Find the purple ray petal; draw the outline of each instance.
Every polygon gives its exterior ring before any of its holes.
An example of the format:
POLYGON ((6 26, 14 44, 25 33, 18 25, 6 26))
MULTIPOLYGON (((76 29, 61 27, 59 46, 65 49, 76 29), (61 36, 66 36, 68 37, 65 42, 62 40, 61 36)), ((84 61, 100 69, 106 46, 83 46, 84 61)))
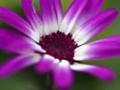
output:
POLYGON ((87 14, 90 13, 92 14, 93 12, 94 14, 100 12, 101 9, 104 3, 104 0, 90 0, 92 1, 88 1, 88 4, 85 11, 87 14), (87 11, 88 11, 88 12, 87 13, 87 11))
POLYGON ((76 30, 76 32, 73 36, 76 42, 80 45, 84 43, 90 39, 94 36, 101 32, 110 24, 115 20, 118 14, 118 13, 119 12, 114 9, 110 9, 105 11, 93 18, 83 25, 83 27, 82 27, 78 30, 76 30))
POLYGON ((18 33, 11 31, 13 30, 0 29, 0 48, 6 50, 10 52, 23 53, 31 52, 36 51, 42 52, 45 50, 41 50, 43 49, 33 41, 18 33))
POLYGON ((54 4, 56 15, 58 23, 59 24, 60 24, 62 19, 63 19, 63 10, 61 2, 61 0, 52 0, 53 4, 52 2, 53 6, 54 4))
POLYGON ((32 27, 35 32, 35 39, 38 43, 40 38, 43 34, 43 24, 42 24, 40 16, 38 16, 38 14, 36 10, 35 11, 35 6, 33 4, 32 0, 23 0, 21 1, 24 12, 28 19, 32 27))
MULTIPOLYGON (((104 3, 104 0, 90 0, 92 1, 88 1, 88 5, 86 6, 86 10, 84 11, 86 14, 86 15, 90 14, 93 15, 99 12, 100 12, 101 9, 104 3)), ((85 15, 85 14, 84 13, 84 15, 85 15)))
POLYGON ((71 85, 73 81, 72 72, 73 71, 71 71, 69 66, 70 66, 68 62, 63 60, 64 61, 60 61, 62 62, 58 64, 54 67, 54 72, 53 73, 54 77, 53 75, 55 85, 59 88, 63 88, 61 89, 60 90, 64 89, 65 90, 65 88, 69 88, 71 85))
POLYGON ((92 60, 90 59, 94 60, 99 59, 111 58, 116 57, 120 57, 120 35, 112 35, 114 36, 110 36, 100 40, 95 41, 85 45, 81 46, 75 50, 75 54, 74 59, 79 61, 82 60, 92 60))
POLYGON ((102 5, 103 7, 104 0, 91 0, 90 2, 89 0, 86 6, 79 19, 78 20, 77 25, 79 26, 77 28, 81 27, 81 24, 85 23, 85 22, 96 15, 100 12, 102 5))
POLYGON ((49 0, 40 0, 41 11, 42 17, 44 24, 44 28, 45 34, 48 34, 52 32, 56 32, 58 29, 58 25, 61 21, 63 14, 61 3, 61 1, 59 0, 51 0, 53 1, 49 0))
POLYGON ((60 31, 66 33, 66 34, 70 33, 70 32, 76 23, 78 19, 79 19, 82 12, 87 4, 87 1, 89 0, 73 0, 72 4, 71 4, 66 13, 64 17, 60 27, 60 31))
POLYGON ((17 72, 26 68, 39 62, 40 58, 40 56, 35 54, 30 54, 32 55, 24 55, 18 56, 14 58, 10 59, 0 66, 0 77, 2 78, 7 77, 17 72))
POLYGON ((76 63, 76 64, 71 65, 71 68, 72 70, 84 72, 94 76, 103 80, 110 81, 116 78, 114 77, 116 76, 114 72, 113 73, 112 69, 104 67, 98 66, 88 65, 84 64, 80 64, 76 63))
POLYGON ((12 26, 21 32, 30 37, 31 37, 32 32, 31 27, 27 22, 18 15, 10 10, 6 8, 0 6, 0 20, 1 20, 6 23, 12 26))
POLYGON ((52 70, 53 67, 56 62, 57 64, 57 60, 56 59, 49 55, 44 55, 41 59, 39 63, 37 64, 35 68, 38 73, 44 73, 42 74, 49 72, 51 70, 52 70))
POLYGON ((53 1, 49 0, 40 0, 41 10, 41 14, 42 12, 43 18, 44 18, 48 20, 51 19, 52 22, 52 19, 57 19, 58 21, 57 22, 61 21, 61 20, 63 16, 63 12, 61 2, 61 0, 51 0, 53 1))
POLYGON ((23 0, 21 1, 23 9, 25 13, 25 14, 30 22, 32 23, 30 24, 34 24, 39 23, 38 21, 40 20, 40 16, 39 18, 38 15, 35 9, 35 7, 32 2, 32 0, 23 0))
POLYGON ((39 27, 36 25, 41 25, 41 21, 40 18, 37 13, 35 9, 35 7, 32 2, 32 0, 23 0, 21 1, 23 9, 25 13, 25 14, 30 22, 33 28, 39 27))
POLYGON ((97 40, 91 43, 93 43, 106 42, 113 42, 120 43, 120 34, 116 34, 114 35, 108 36, 99 40, 97 40))

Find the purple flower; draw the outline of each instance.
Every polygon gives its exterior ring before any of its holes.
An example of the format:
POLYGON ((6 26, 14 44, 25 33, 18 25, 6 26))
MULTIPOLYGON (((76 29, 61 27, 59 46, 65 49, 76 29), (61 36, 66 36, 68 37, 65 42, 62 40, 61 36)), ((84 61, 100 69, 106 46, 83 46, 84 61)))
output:
POLYGON ((57 88, 62 89, 69 87, 73 82, 73 71, 78 71, 87 73, 104 80, 111 80, 116 76, 112 70, 105 67, 85 64, 81 63, 82 61, 87 60, 91 60, 111 58, 120 56, 120 35, 115 35, 103 38, 103 39, 91 42, 87 42, 93 37, 104 30, 118 15, 118 11, 112 8, 107 10, 101 11, 101 8, 103 4, 103 0, 73 0, 70 6, 64 14, 61 4, 61 0, 40 0, 40 9, 41 7, 40 13, 36 11, 33 4, 32 5, 32 0, 22 0, 22 7, 27 18, 27 21, 15 13, 8 9, 0 6, 0 20, 12 26, 16 31, 8 30, 0 27, 0 48, 10 52, 18 53, 15 57, 10 59, 0 67, 0 76, 5 77, 15 73, 16 72, 35 64, 35 70, 39 73, 46 73, 50 72, 53 76, 54 82, 57 88))

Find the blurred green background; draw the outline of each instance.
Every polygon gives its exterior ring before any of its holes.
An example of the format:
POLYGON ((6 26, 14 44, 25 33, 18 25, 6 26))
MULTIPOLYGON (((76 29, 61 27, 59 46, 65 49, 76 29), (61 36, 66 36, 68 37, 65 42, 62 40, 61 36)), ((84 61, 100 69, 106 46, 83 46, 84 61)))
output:
MULTIPOLYGON (((115 59, 93 61, 87 62, 86 63, 101 65, 104 65, 112 68, 116 71, 117 75, 117 77, 114 81, 110 82, 108 82, 102 81, 94 77, 84 74, 80 73, 76 73, 75 76, 75 82, 72 90, 120 90, 120 62, 119 58, 115 58, 115 59)), ((48 90, 45 85, 46 81, 45 80, 46 76, 38 75, 33 71, 32 67, 24 71, 18 72, 18 73, 14 75, 9 78, 3 79, 5 80, 0 80, 0 90, 48 90)), ((105 31, 100 34, 95 38, 93 39, 98 39, 103 37, 106 36, 117 33, 120 33, 120 15, 113 24, 108 27, 105 31)), ((23 16, 23 12, 21 7, 20 4, 20 0, 0 0, 0 5, 3 6, 7 7, 13 10, 18 13, 22 16, 23 16)), ((104 0, 106 1, 103 7, 103 9, 110 8, 110 7, 118 9, 120 12, 120 0, 104 0)), ((0 51, 0 61, 4 61, 11 54, 0 51)), ((63 2, 64 9, 66 9, 69 5, 71 0, 62 0, 63 2)), ((0 27, 10 27, 4 24, 5 23, 0 22, 0 27)), ((37 8, 38 8, 38 0, 34 0, 37 8)))

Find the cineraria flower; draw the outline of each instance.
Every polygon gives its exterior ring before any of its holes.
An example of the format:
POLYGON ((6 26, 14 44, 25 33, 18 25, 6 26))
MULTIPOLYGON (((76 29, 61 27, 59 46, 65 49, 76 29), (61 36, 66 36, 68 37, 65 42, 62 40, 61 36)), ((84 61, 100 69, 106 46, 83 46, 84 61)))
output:
POLYGON ((62 90, 69 87, 73 82, 73 71, 77 71, 84 72, 104 80, 112 80, 115 76, 114 72, 110 69, 105 67, 81 63, 82 61, 87 60, 93 60, 111 58, 120 56, 120 35, 115 35, 103 38, 103 39, 91 42, 87 42, 93 37, 104 30, 115 19, 119 12, 113 8, 102 11, 101 12, 101 8, 103 4, 103 0, 73 0, 70 6, 64 14, 61 4, 61 0, 40 0, 40 12, 37 12, 31 0, 22 0, 22 7, 27 18, 27 21, 15 13, 8 9, 0 6, 0 20, 13 27, 16 31, 3 28, 0 28, 0 48, 1 48, 9 52, 13 52, 17 54, 14 58, 10 58, 7 62, 2 65, 0 69, 0 76, 5 77, 13 74, 18 71, 33 65, 35 66, 35 70, 39 73, 51 73, 53 77, 55 84, 57 88, 62 90))

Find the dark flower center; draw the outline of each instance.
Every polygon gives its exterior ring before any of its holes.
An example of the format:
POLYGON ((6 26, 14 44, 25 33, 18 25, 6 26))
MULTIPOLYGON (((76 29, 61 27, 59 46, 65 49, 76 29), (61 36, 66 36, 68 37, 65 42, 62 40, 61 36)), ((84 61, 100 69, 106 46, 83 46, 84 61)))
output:
POLYGON ((50 34, 51 35, 47 35, 42 37, 41 36, 40 45, 48 52, 46 53, 52 56, 61 60, 66 59, 64 60, 69 60, 70 62, 73 61, 74 51, 77 46, 77 45, 72 38, 73 37, 69 34, 70 35, 66 35, 63 33, 58 31, 58 32, 50 34))

